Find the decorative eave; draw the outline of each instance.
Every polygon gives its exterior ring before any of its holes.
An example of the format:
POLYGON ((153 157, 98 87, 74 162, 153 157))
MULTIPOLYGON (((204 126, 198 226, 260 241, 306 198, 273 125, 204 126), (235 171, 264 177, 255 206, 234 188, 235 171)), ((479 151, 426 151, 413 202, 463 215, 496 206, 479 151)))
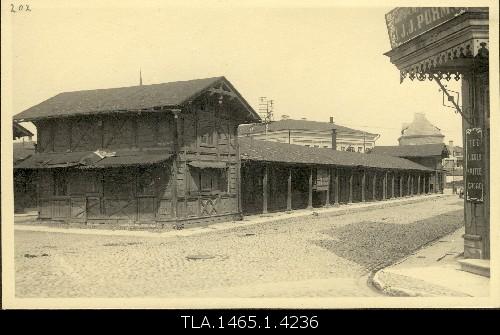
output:
POLYGON ((432 80, 436 78, 449 80, 453 77, 457 80, 464 74, 476 69, 485 70, 488 66, 489 28, 488 9, 474 8, 474 11, 467 11, 448 21, 402 44, 386 53, 390 60, 400 71, 400 78, 401 82, 406 78, 422 80, 428 79, 432 80))

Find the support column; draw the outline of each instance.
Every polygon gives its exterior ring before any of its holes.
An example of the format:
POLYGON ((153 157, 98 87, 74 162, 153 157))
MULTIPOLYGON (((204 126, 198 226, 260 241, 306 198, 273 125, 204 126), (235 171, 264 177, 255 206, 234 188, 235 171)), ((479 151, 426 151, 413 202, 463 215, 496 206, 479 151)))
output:
POLYGON ((292 209, 292 169, 291 166, 288 170, 287 192, 287 211, 291 211, 292 209))
POLYGON ((391 179, 391 198, 394 199, 395 197, 395 172, 392 172, 391 179))
POLYGON ((403 197, 403 180, 404 182, 403 174, 401 173, 399 173, 399 197, 403 197))
POLYGON ((364 202, 367 200, 365 198, 366 194, 365 195, 366 187, 366 171, 364 168, 363 171, 361 185, 361 201, 364 202))
POLYGON ((335 170, 335 180, 334 197, 334 203, 335 205, 339 205, 339 170, 337 167, 335 170))
POLYGON ((351 168, 349 178, 349 196, 348 203, 352 203, 353 201, 353 171, 351 168))
POLYGON ((330 193, 331 175, 331 170, 332 169, 328 168, 328 186, 326 192, 325 203, 325 207, 329 207, 330 205, 330 193))
POLYGON ((421 177, 419 173, 418 178, 417 193, 419 195, 421 195, 421 177))
POLYGON ((264 168, 263 183, 263 214, 269 213, 268 212, 268 165, 266 164, 264 168))
POLYGON ((411 176, 412 175, 408 174, 407 181, 407 196, 411 196, 411 176))
POLYGON ((308 194, 308 209, 312 209, 313 208, 312 204, 313 192, 312 188, 313 186, 313 181, 312 177, 313 173, 312 174, 313 168, 311 168, 313 167, 309 168, 309 173, 308 194))
POLYGON ((372 191, 373 189, 372 193, 373 201, 376 201, 376 184, 377 174, 375 170, 373 174, 372 185, 372 191))
POLYGON ((436 170, 435 175, 435 181, 434 185, 435 185, 434 189, 434 193, 438 193, 439 191, 439 182, 438 173, 436 170))
POLYGON ((383 200, 386 200, 387 198, 387 178, 388 180, 387 175, 387 170, 384 174, 383 183, 383 200))

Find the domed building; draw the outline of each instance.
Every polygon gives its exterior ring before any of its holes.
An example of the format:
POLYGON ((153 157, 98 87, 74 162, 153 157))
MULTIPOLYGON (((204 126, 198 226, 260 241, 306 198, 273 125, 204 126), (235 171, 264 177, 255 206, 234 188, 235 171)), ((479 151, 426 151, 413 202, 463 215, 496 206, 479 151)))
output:
POLYGON ((401 132, 401 135, 398 139, 400 145, 415 145, 444 143, 444 135, 442 134, 440 129, 430 123, 430 121, 426 118, 424 113, 415 113, 413 122, 409 124, 403 124, 403 128, 401 132))
POLYGON ((435 174, 430 183, 430 192, 443 192, 446 180, 446 173, 443 169, 442 160, 449 156, 449 152, 444 142, 444 136, 440 129, 430 123, 426 118, 424 113, 415 113, 413 122, 407 124, 403 124, 401 135, 398 139, 399 145, 395 146, 377 146, 373 148, 372 153, 387 155, 408 159, 422 165, 434 170, 435 174))

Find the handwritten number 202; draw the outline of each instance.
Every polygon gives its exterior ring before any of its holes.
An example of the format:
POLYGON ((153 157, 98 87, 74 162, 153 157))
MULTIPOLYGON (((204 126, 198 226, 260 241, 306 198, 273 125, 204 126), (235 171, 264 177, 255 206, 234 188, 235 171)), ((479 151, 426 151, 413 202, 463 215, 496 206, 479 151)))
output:
POLYGON ((19 11, 31 11, 29 4, 23 5, 18 5, 10 4, 11 6, 11 12, 15 13, 19 11))

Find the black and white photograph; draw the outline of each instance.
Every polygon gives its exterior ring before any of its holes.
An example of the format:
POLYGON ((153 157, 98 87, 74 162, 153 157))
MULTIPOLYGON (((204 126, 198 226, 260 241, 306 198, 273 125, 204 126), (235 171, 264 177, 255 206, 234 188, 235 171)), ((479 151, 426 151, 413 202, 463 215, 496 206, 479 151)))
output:
MULTIPOLYGON (((2 236, 2 305, 4 309, 147 308, 265 308, 500 307, 500 288, 497 256, 500 239, 498 200, 498 130, 489 127, 499 125, 498 5, 496 1, 261 1, 84 1, 14 0, 2 2, 1 222, 2 236)), ((312 317, 304 321, 310 329, 319 322, 312 317)))

